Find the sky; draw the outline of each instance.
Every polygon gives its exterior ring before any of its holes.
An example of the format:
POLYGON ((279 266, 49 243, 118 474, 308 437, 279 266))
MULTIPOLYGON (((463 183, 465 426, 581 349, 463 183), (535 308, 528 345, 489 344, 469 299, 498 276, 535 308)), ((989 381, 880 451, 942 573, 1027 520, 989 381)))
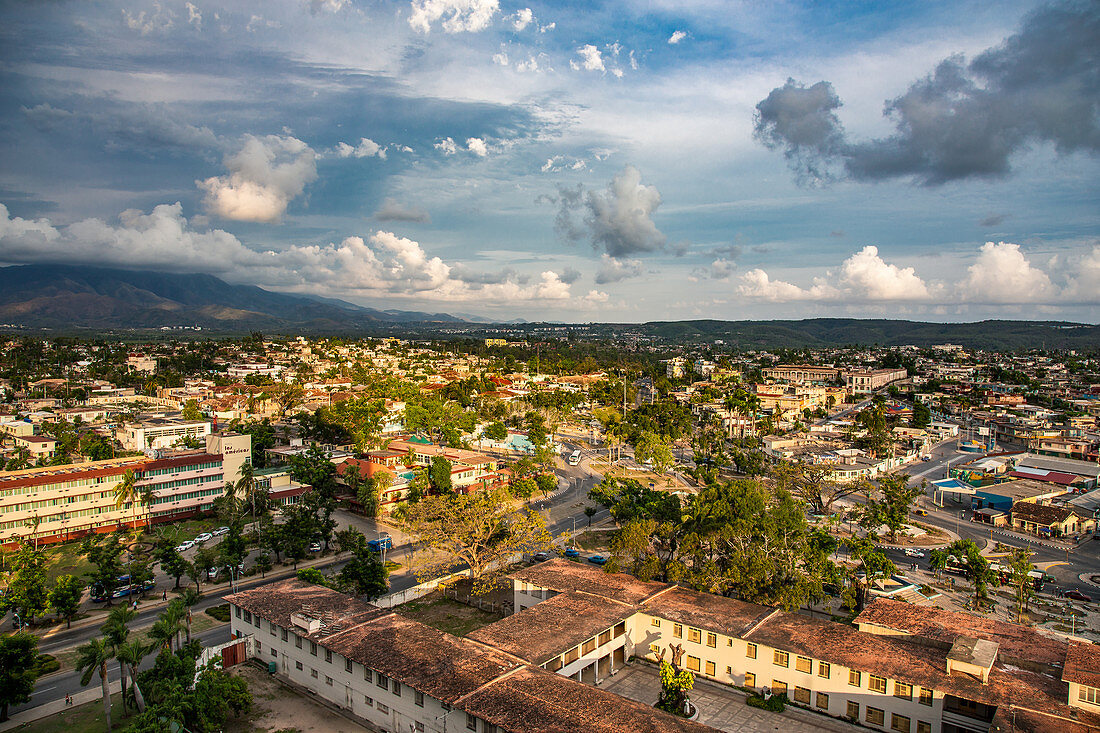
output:
POLYGON ((212 274, 234 283, 343 299, 372 307, 568 322, 836 317, 963 321, 997 318, 1100 322, 1100 2, 681 0, 558 2, 495 0, 240 0, 230 3, 164 0, 0 1, 0 265, 55 262, 212 274))

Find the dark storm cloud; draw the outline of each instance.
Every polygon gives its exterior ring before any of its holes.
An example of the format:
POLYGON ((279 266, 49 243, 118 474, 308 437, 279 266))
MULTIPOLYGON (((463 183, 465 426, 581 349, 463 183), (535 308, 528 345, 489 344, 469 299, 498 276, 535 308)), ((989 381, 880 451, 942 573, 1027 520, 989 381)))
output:
POLYGON ((781 149, 799 178, 810 183, 827 180, 838 165, 854 180, 871 181, 910 176, 929 186, 970 178, 998 178, 1009 174, 1012 155, 1035 143, 1051 143, 1059 153, 1100 152, 1100 2, 1064 2, 1043 7, 1026 17, 1019 32, 968 62, 960 55, 946 59, 902 95, 886 103, 885 114, 895 122, 897 132, 889 137, 861 142, 849 142, 835 112, 842 103, 825 80, 808 88, 790 79, 757 105, 755 136, 771 149, 781 149))

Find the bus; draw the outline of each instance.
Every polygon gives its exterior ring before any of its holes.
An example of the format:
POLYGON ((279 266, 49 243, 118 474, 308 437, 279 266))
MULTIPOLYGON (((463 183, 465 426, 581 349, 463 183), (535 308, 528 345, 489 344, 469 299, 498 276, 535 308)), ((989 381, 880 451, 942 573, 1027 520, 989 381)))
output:
POLYGON ((568 465, 573 466, 579 465, 581 456, 581 450, 574 450, 567 460, 568 465))

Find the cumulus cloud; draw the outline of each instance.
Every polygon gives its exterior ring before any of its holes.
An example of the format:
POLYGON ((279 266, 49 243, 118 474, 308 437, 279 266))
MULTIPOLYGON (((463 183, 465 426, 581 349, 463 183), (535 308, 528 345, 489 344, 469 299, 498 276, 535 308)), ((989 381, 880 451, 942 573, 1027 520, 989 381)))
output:
POLYGON ((745 273, 741 277, 741 281, 737 289, 738 294, 748 298, 764 300, 772 302, 784 302, 805 299, 805 292, 797 286, 785 281, 773 281, 763 269, 756 268, 745 273))
POLYGON ((675 45, 681 42, 685 38, 687 37, 687 33, 681 30, 677 30, 672 33, 667 42, 671 45, 675 45))
POLYGON ((338 142, 333 151, 337 157, 343 158, 356 157, 354 158, 375 157, 382 159, 386 159, 386 149, 371 139, 363 137, 356 146, 343 142, 338 142))
POLYGON ((805 289, 784 281, 772 281, 762 269, 755 269, 742 275, 738 292, 744 296, 776 302, 803 300, 858 302, 893 301, 906 302, 925 301, 933 297, 929 287, 916 273, 913 267, 903 268, 883 261, 876 246, 867 246, 846 259, 835 276, 829 273, 824 277, 815 278, 811 287, 805 289))
POLYGON ((12 263, 45 262, 87 263, 190 272, 208 272, 236 280, 287 290, 333 292, 380 297, 413 297, 444 302, 470 301, 500 303, 553 301, 556 307, 585 307, 608 300, 606 294, 595 290, 581 296, 571 292, 571 278, 546 269, 531 278, 511 270, 482 276, 429 254, 418 242, 387 231, 376 231, 366 237, 348 236, 338 243, 294 245, 275 251, 255 251, 243 245, 234 235, 219 229, 199 231, 183 216, 181 203, 157 205, 150 213, 134 210, 123 211, 114 224, 91 218, 58 228, 46 219, 30 220, 11 216, 6 206, 0 204, 0 262, 12 263))
POLYGON ((690 278, 697 280, 704 280, 708 279, 719 280, 729 280, 738 269, 737 263, 730 259, 719 257, 712 261, 710 265, 705 267, 698 267, 693 268, 690 278))
POLYGON ((577 268, 567 267, 560 274, 560 279, 567 284, 571 284, 579 280, 582 274, 577 268))
POLYGON ((549 197, 550 202, 559 205, 554 228, 567 241, 574 242, 589 238, 596 249, 618 259, 663 249, 668 240, 652 220, 652 216, 661 203, 661 196, 655 186, 642 184, 640 170, 628 164, 603 190, 587 190, 580 184, 573 188, 558 186, 557 197, 549 197))
POLYGON ((958 291, 959 298, 974 302, 993 303, 1047 302, 1055 297, 1056 291, 1047 273, 1033 266, 1017 244, 987 242, 981 247, 978 258, 968 269, 968 275, 960 284, 958 291))
POLYGON ((147 11, 143 10, 135 13, 125 9, 121 10, 124 23, 130 30, 137 31, 143 36, 155 31, 166 31, 174 25, 175 15, 170 9, 163 6, 161 2, 154 2, 151 10, 147 11))
POLYGON ((793 168, 804 180, 824 180, 835 166, 855 180, 873 181, 910 176, 927 186, 971 178, 1000 178, 1010 173, 1012 156, 1034 143, 1047 143, 1063 154, 1078 152, 1100 154, 1100 4, 1092 2, 1060 2, 1040 7, 1025 18, 1018 32, 969 61, 958 55, 943 60, 930 74, 912 84, 905 93, 885 104, 885 113, 897 127, 889 137, 864 141, 849 141, 835 113, 841 102, 826 80, 807 88, 790 80, 757 105, 755 134, 766 146, 782 150, 793 168))
POLYGON ((413 206, 405 206, 394 199, 387 197, 380 208, 372 216, 377 221, 393 221, 423 223, 430 223, 430 217, 427 211, 419 207, 413 206))
POLYGON ((644 273, 644 267, 640 260, 632 259, 625 259, 621 260, 605 254, 601 256, 601 261, 595 277, 596 284, 605 284, 619 282, 623 280, 640 276, 644 273))
POLYGON ((512 17, 511 23, 514 30, 518 32, 522 31, 530 25, 534 19, 533 11, 529 8, 524 8, 517 11, 512 17))
POLYGON ((541 172, 559 172, 565 170, 569 170, 578 171, 583 170, 587 167, 587 163, 583 159, 570 157, 563 155, 556 155, 549 158, 540 168, 541 172))
POLYGON ((499 0, 413 0, 408 23, 415 31, 428 34, 435 22, 442 21, 441 26, 446 33, 478 32, 488 28, 499 9, 499 0))
POLYGON ((466 144, 468 151, 479 157, 487 157, 488 153, 488 148, 486 142, 480 138, 473 137, 467 139, 466 144))
POLYGON ((445 155, 454 155, 457 151, 457 146, 455 142, 450 136, 437 142, 432 146, 441 152, 445 155))
POLYGON ((573 70, 579 70, 596 71, 605 72, 605 66, 601 51, 595 46, 591 44, 587 44, 576 49, 580 57, 579 61, 575 59, 570 60, 570 65, 573 70))
POLYGON ((350 5, 350 0, 308 0, 310 11, 314 14, 318 14, 324 12, 335 13, 350 5))
POLYGON ((226 219, 259 222, 274 222, 280 220, 290 201, 302 193, 306 185, 316 179, 316 154, 305 142, 291 136, 270 135, 265 137, 257 137, 249 135, 238 152, 226 158, 224 162, 230 173, 219 177, 212 177, 196 182, 199 189, 205 192, 204 205, 209 213, 226 219))

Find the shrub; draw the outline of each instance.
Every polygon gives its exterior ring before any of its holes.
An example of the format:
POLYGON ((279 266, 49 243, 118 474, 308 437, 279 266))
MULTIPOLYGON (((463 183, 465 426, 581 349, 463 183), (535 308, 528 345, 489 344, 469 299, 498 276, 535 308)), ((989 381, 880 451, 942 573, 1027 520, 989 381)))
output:
POLYGON ((39 654, 35 664, 38 676, 46 675, 60 670, 60 663, 54 656, 47 654, 39 654))
POLYGON ((308 583, 324 586, 328 586, 328 580, 320 571, 315 568, 304 568, 297 570, 296 577, 301 580, 308 583))
POLYGON ((773 695, 767 699, 760 695, 753 695, 747 698, 746 702, 750 706, 778 713, 784 711, 787 700, 787 694, 773 695))
POLYGON ((205 612, 212 617, 221 622, 228 622, 230 619, 230 608, 228 603, 207 608, 205 612))

